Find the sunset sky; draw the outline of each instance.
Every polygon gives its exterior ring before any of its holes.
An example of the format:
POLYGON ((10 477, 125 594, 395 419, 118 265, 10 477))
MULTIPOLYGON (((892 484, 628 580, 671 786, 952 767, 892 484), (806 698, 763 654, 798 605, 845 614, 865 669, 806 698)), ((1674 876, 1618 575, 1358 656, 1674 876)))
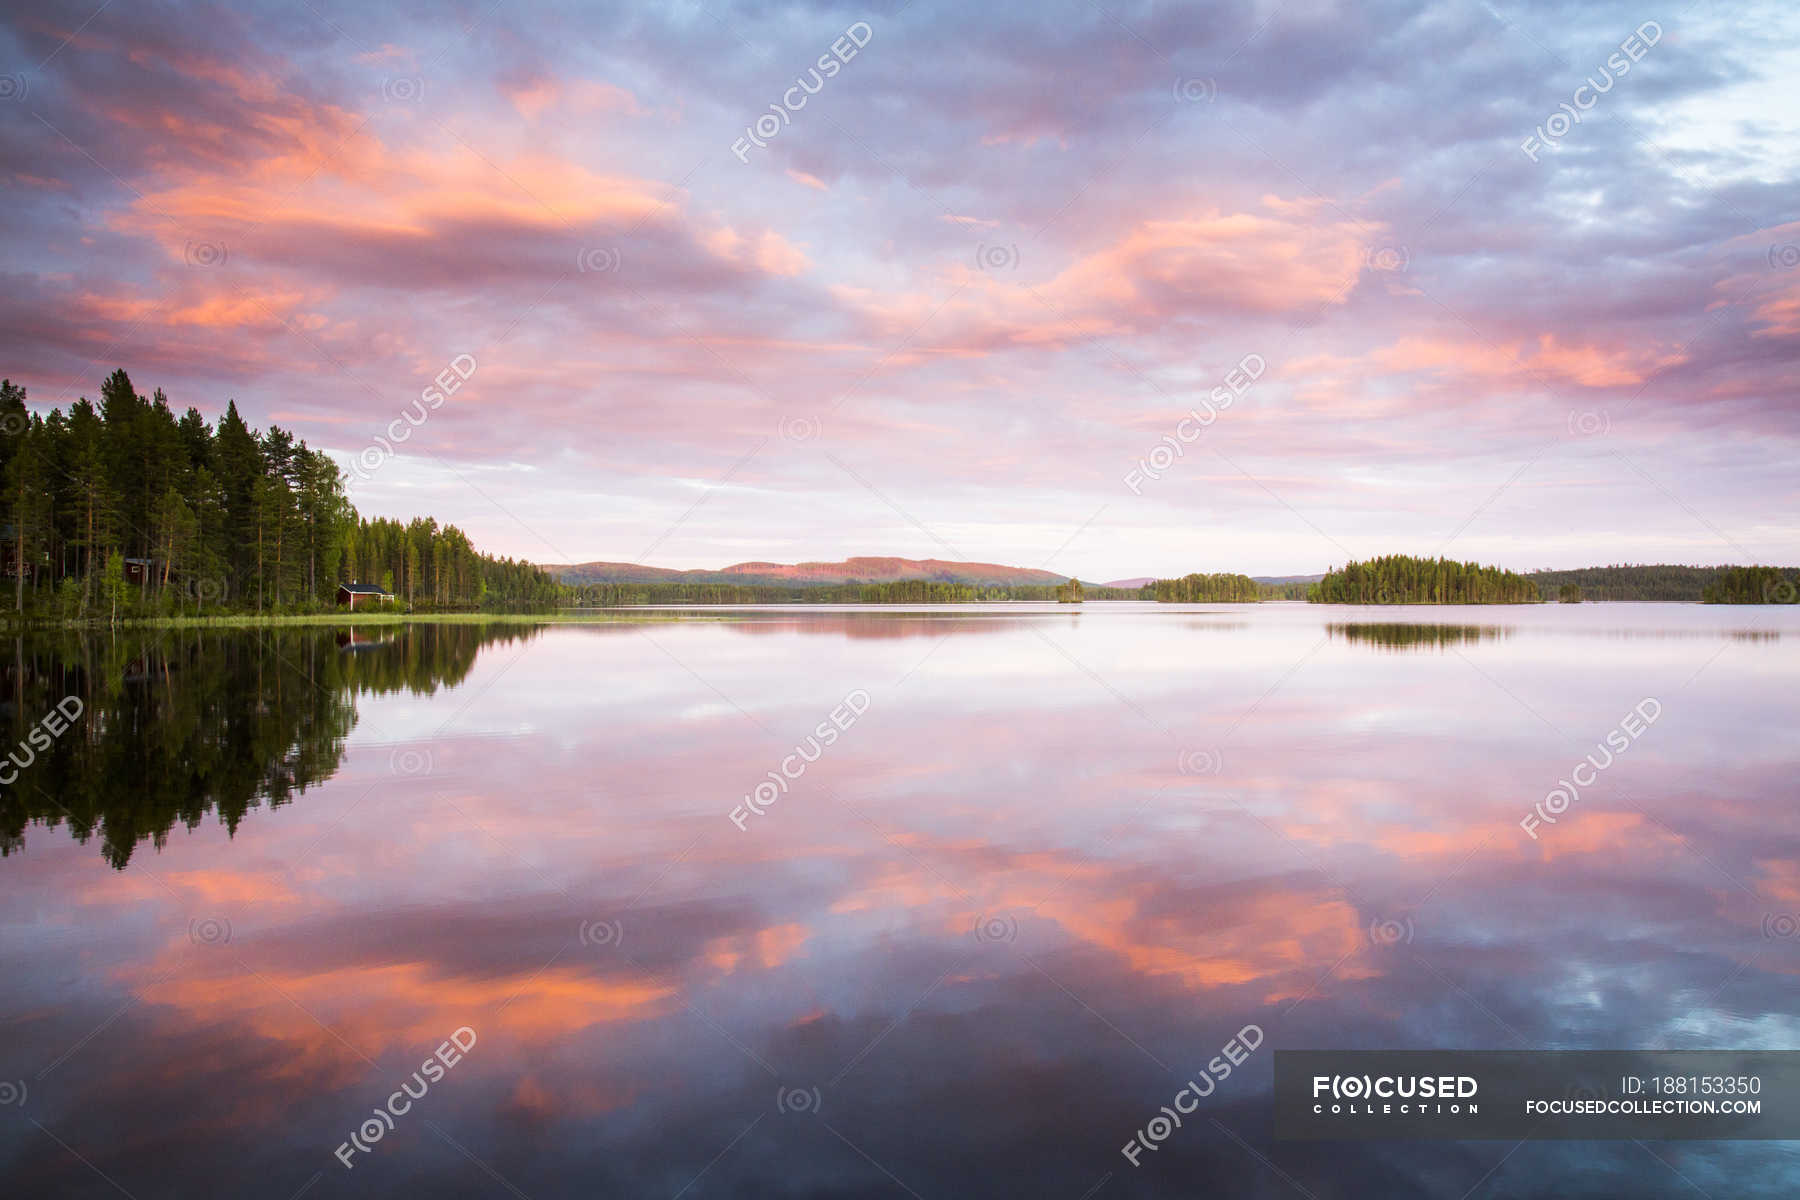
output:
POLYGON ((37 411, 92 396, 114 366, 215 418, 232 397, 253 426, 281 423, 351 468, 350 496, 364 515, 431 515, 466 529, 482 549, 546 562, 608 559, 683 568, 877 554, 995 561, 1102 579, 1193 571, 1312 572, 1370 553, 1441 553, 1522 568, 1631 561, 1800 563, 1800 10, 1790 3, 1670 5, 1263 1, 1202 5, 706 4, 21 3, 0 16, 0 374, 26 386, 37 411), (471 379, 412 429, 403 418, 440 371, 473 360, 471 379), (395 420, 408 441, 379 450, 395 420))

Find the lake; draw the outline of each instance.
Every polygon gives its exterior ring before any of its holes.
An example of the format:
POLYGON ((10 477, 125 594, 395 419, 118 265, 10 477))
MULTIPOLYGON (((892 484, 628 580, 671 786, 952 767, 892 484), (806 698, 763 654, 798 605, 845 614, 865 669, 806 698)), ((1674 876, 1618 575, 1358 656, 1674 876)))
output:
POLYGON ((1 787, 0 1160, 16 1196, 851 1197, 1787 1197, 1800 1192, 1800 1150, 1785 1142, 1275 1142, 1268 1103, 1275 1048, 1786 1048, 1800 1046, 1799 610, 1635 603, 1440 609, 1090 604, 705 609, 641 623, 45 634, 16 641, 5 691, 14 781, 1 787), (1191 1115, 1132 1163, 1120 1151, 1247 1025, 1264 1039, 1191 1115), (1557 789, 1621 727, 1635 730, 1590 784, 1557 789))

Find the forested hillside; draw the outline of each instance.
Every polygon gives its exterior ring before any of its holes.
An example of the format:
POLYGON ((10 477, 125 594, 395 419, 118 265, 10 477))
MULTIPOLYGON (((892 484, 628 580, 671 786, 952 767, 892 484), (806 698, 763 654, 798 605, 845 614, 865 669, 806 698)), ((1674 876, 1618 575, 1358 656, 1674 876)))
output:
POLYGON ((1705 589, 1727 568, 1656 564, 1615 564, 1602 567, 1533 571, 1527 577, 1537 584, 1542 599, 1555 600, 1567 584, 1578 586, 1584 599, 1608 601, 1699 601, 1705 589))
POLYGON ((330 458, 274 424, 263 434, 249 428, 232 402, 214 426, 191 406, 178 418, 162 391, 140 396, 123 369, 103 381, 98 407, 85 397, 43 416, 29 412, 24 388, 0 381, 0 555, 5 565, 5 608, 29 617, 84 619, 233 612, 290 613, 331 608, 339 583, 359 580, 377 585, 415 609, 532 609, 552 606, 560 593, 555 580, 532 564, 480 555, 461 531, 429 519, 361 519, 345 495, 343 475, 330 458))

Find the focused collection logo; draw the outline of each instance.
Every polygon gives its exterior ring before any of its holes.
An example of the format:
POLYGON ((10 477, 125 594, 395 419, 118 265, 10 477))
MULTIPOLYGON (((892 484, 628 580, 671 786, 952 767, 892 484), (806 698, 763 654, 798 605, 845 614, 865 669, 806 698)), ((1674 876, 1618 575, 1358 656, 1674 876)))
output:
POLYGON ((1386 1116, 1445 1115, 1476 1115, 1480 1106, 1472 1102, 1479 1092, 1479 1083, 1474 1077, 1466 1075, 1331 1075, 1312 1076, 1313 1112, 1317 1114, 1386 1116))

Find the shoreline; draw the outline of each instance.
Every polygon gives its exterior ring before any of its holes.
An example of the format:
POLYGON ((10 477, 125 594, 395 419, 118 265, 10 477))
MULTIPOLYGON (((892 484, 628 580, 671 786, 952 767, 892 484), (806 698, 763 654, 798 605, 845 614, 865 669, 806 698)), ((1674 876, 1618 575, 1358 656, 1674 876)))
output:
MULTIPOLYGON (((1078 604, 1058 604, 1054 601, 894 602, 887 604, 706 603, 698 602, 558 609, 548 612, 366 613, 339 612, 277 615, 238 613, 214 616, 132 617, 110 622, 104 619, 62 620, 19 620, 8 614, 0 618, 0 631, 7 633, 125 629, 285 628, 361 626, 395 626, 411 624, 543 624, 547 625, 630 624, 731 620, 747 610, 775 608, 785 610, 863 608, 871 612, 928 607, 932 612, 1010 603, 1022 605, 1057 604, 1057 611, 1076 613, 1091 605, 1106 606, 1115 603, 1151 603, 1161 607, 1179 607, 1168 602, 1094 600, 1078 604)), ((1302 605, 1319 609, 1450 610, 1481 608, 1531 608, 1557 604, 1553 601, 1521 602, 1379 604, 1336 602, 1267 600, 1234 602, 1200 601, 1192 603, 1236 609, 1260 605, 1302 605)), ((1781 605, 1721 604, 1689 599, 1660 601, 1622 600, 1583 600, 1583 605, 1690 604, 1721 608, 1761 608, 1781 605)))
POLYGON ((685 619, 677 615, 648 613, 643 618, 611 613, 575 613, 559 611, 546 613, 393 613, 371 614, 331 613, 266 615, 240 614, 200 617, 133 617, 111 622, 104 619, 45 621, 6 621, 0 628, 9 633, 61 631, 101 631, 131 628, 145 629, 370 626, 394 626, 414 624, 592 624, 643 623, 685 619))

